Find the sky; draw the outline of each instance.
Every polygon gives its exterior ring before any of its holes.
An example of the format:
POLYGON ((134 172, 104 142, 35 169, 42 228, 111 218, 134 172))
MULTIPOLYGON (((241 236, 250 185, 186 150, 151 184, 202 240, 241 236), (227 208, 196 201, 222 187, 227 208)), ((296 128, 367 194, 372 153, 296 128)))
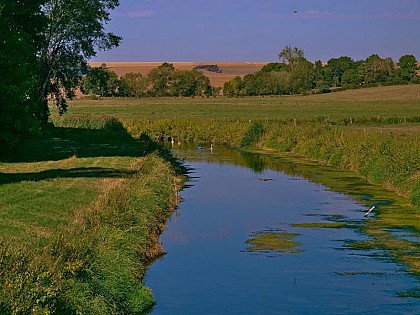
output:
POLYGON ((278 61, 278 53, 287 45, 303 49, 308 60, 313 61, 319 60, 324 61, 342 56, 348 56, 356 60, 364 59, 373 54, 377 54, 383 58, 390 57, 397 61, 400 56, 413 53, 420 60, 420 0, 250 0, 120 0, 120 5, 112 14, 106 30, 122 36, 123 40, 119 47, 107 52, 99 52, 93 61, 191 61, 195 62, 216 61, 232 61, 269 62, 278 61))

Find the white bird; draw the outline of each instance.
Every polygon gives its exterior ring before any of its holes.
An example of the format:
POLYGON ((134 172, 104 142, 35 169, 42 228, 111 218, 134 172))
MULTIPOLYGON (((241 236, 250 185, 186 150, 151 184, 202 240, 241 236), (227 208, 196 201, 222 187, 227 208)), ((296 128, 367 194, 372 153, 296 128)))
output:
POLYGON ((373 206, 368 210, 370 211, 366 212, 364 216, 367 217, 368 217, 369 213, 376 207, 374 206, 373 206))

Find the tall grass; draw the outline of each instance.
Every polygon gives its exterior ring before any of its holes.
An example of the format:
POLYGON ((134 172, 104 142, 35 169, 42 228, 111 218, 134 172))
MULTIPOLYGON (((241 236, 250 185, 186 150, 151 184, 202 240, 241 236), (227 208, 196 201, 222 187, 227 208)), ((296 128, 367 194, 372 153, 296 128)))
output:
MULTIPOLYGON (((37 216, 25 218, 17 211, 9 211, 9 224, 21 227, 12 234, 5 230, 0 231, 0 314, 144 314, 154 303, 151 292, 140 282, 150 261, 163 253, 158 237, 171 210, 178 202, 176 193, 180 185, 174 166, 177 162, 158 144, 145 135, 138 140, 132 139, 119 122, 110 118, 102 118, 87 122, 82 119, 72 121, 69 117, 51 138, 39 144, 46 150, 61 150, 54 156, 60 158, 69 151, 66 147, 69 142, 76 155, 63 160, 51 160, 48 152, 36 157, 37 162, 14 163, 10 162, 2 164, 0 193, 19 185, 22 192, 38 186, 37 195, 45 194, 45 186, 54 176, 54 185, 67 185, 67 181, 77 188, 81 183, 78 177, 86 176, 93 187, 82 186, 87 190, 93 189, 86 200, 80 200, 79 189, 63 190, 61 196, 51 195, 50 198, 61 198, 64 202, 51 199, 48 205, 60 204, 60 208, 53 212, 47 207, 39 207, 37 216), (86 139, 78 144, 75 139, 81 135, 76 127, 95 128, 102 131, 93 136, 91 143, 86 139), (94 147, 99 137, 105 144, 108 137, 113 139, 108 145, 114 148, 109 152, 98 147, 96 151, 83 151, 85 145, 94 147), (55 138, 69 133, 73 136, 60 141, 55 138), (78 153, 89 154, 87 158, 77 158, 78 153), (34 228, 38 233, 25 233, 34 228), (68 203, 75 203, 80 205, 74 208, 68 203), (30 173, 26 173, 26 168, 31 169, 30 173), (130 146, 138 146, 136 151, 130 146)), ((27 203, 35 203, 38 199, 29 199, 27 203)), ((24 199, 18 209, 24 207, 24 199)), ((2 203, 4 195, 0 194, 2 203)), ((182 170, 178 163, 178 170, 182 170)))
POLYGON ((412 195, 411 200, 416 203, 416 188, 420 179, 420 138, 414 135, 404 134, 386 133, 376 130, 367 130, 351 129, 332 126, 328 124, 307 124, 298 126, 281 126, 275 125, 267 126, 268 131, 259 143, 259 147, 291 152, 322 161, 330 165, 354 171, 376 183, 382 184, 397 191, 406 198, 412 195))
POLYGON ((0 246, 0 304, 6 314, 140 314, 152 306, 154 302, 150 291, 140 283, 148 261, 161 254, 162 250, 157 239, 163 228, 164 221, 170 215, 170 208, 176 204, 175 193, 177 187, 171 167, 154 154, 146 158, 136 161, 137 173, 127 179, 109 180, 105 182, 100 198, 87 209, 79 210, 65 228, 54 234, 45 241, 40 251, 38 244, 23 244, 18 246, 12 241, 1 241, 0 246))

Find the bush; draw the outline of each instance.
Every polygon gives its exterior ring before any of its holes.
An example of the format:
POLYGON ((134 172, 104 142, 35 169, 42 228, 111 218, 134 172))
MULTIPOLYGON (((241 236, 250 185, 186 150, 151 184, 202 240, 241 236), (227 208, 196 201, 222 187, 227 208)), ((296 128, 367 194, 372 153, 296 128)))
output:
POLYGON ((260 121, 257 121, 252 123, 247 131, 244 135, 240 143, 241 148, 242 147, 249 147, 256 144, 260 138, 261 138, 265 131, 263 125, 260 121))

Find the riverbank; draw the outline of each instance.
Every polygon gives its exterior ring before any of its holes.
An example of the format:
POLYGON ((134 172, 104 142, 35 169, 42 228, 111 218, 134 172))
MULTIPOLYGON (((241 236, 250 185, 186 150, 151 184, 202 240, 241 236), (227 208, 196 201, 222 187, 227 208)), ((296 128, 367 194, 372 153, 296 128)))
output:
POLYGON ((151 307, 154 302, 151 292, 141 282, 148 263, 164 252, 157 239, 164 227, 165 222, 178 202, 177 192, 182 184, 179 177, 183 168, 159 145, 146 136, 136 140, 128 134, 118 121, 110 118, 94 121, 81 121, 79 125, 56 128, 44 139, 32 141, 8 158, 3 158, 0 168, 0 314, 52 314, 75 313, 98 314, 139 314, 151 307))
POLYGON ((318 162, 353 171, 370 181, 379 184, 398 193, 420 208, 420 106, 420 85, 406 85, 353 90, 322 95, 255 98, 233 98, 197 99, 174 98, 170 99, 104 99, 99 101, 79 100, 72 103, 74 116, 63 117, 63 122, 68 123, 80 116, 91 115, 116 115, 132 135, 137 136, 145 132, 157 140, 173 139, 177 142, 192 142, 234 146, 250 147, 281 152, 289 152, 317 160, 318 162), (244 140, 251 135, 252 141, 244 140))

